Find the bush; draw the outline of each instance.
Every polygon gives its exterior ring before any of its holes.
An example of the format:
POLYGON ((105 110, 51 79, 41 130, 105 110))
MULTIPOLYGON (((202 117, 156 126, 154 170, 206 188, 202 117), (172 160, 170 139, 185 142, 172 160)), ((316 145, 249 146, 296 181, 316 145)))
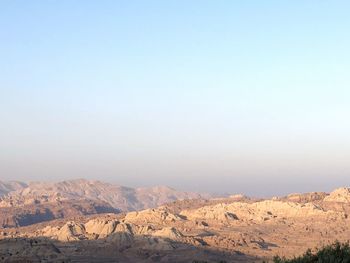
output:
POLYGON ((336 242, 333 244, 325 246, 317 250, 314 254, 309 248, 302 256, 291 259, 282 258, 278 256, 274 257, 273 262, 276 263, 350 263, 350 248, 349 243, 344 243, 336 242))

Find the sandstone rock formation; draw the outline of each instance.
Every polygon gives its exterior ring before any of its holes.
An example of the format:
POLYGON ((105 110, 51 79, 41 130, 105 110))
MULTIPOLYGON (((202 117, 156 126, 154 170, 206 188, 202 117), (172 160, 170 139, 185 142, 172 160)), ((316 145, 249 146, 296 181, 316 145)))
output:
POLYGON ((350 188, 338 188, 332 192, 327 196, 324 199, 324 201, 329 202, 337 202, 346 203, 350 203, 350 188))

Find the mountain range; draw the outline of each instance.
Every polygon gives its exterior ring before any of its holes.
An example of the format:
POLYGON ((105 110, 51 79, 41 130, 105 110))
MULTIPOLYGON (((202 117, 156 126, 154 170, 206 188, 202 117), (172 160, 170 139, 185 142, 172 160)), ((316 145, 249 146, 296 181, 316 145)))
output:
POLYGON ((210 197, 209 195, 187 192, 178 191, 166 186, 159 186, 144 188, 133 188, 97 181, 81 179, 58 182, 33 182, 28 184, 20 182, 0 182, 0 226, 6 227, 15 226, 22 226, 49 220, 106 212, 112 212, 116 213, 133 211, 156 207, 169 202, 186 199, 198 199, 210 197))

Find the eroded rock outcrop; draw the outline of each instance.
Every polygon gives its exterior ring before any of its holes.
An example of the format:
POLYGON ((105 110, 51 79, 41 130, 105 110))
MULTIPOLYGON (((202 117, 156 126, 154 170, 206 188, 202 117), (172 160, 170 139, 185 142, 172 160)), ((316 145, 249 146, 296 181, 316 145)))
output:
POLYGON ((350 203, 350 188, 338 188, 332 192, 327 196, 324 199, 325 202, 335 202, 350 203))
POLYGON ((129 222, 142 223, 163 222, 170 222, 181 221, 183 218, 178 215, 173 214, 165 210, 160 208, 161 209, 149 209, 137 212, 132 212, 128 213, 125 217, 125 220, 129 222))
POLYGON ((237 221, 262 221, 285 218, 296 218, 320 216, 326 216, 334 213, 325 211, 320 207, 312 203, 300 204, 292 202, 288 202, 269 200, 265 200, 265 201, 250 203, 235 202, 230 204, 220 204, 212 206, 207 206, 194 210, 185 210, 180 214, 189 219, 196 220, 212 221, 216 222, 227 223, 237 221))

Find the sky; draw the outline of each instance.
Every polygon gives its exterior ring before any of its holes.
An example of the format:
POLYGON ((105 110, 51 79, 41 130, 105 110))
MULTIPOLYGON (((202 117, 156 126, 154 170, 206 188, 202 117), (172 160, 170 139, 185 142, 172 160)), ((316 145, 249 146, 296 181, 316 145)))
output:
POLYGON ((181 190, 223 193, 243 193, 256 196, 269 196, 294 192, 329 191, 336 187, 350 185, 350 48, 350 3, 346 1, 259 1, 195 1, 82 1, 32 1, 2 0, 0 4, 0 180, 62 180, 80 178, 95 179, 130 186, 168 185, 181 190))

